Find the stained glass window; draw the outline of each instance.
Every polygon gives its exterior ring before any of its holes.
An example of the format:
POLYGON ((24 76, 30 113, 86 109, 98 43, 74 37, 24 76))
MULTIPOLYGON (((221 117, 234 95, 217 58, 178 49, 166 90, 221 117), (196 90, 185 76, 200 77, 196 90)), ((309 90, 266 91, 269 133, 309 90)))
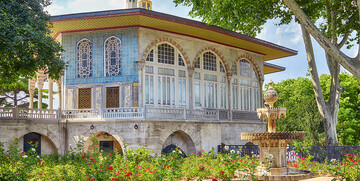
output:
POLYGON ((159 63, 170 64, 174 65, 175 59, 175 52, 174 48, 167 44, 162 44, 158 46, 158 61, 159 63))
POLYGON ((92 77, 92 45, 90 40, 84 39, 80 41, 79 40, 77 47, 77 78, 87 78, 92 77))
POLYGON ((81 109, 90 109, 91 107, 91 88, 80 88, 78 91, 78 108, 81 109))
POLYGON ((108 38, 105 42, 105 47, 104 45, 105 53, 105 66, 106 76, 117 76, 121 74, 121 43, 119 38, 113 36, 113 37, 108 38))

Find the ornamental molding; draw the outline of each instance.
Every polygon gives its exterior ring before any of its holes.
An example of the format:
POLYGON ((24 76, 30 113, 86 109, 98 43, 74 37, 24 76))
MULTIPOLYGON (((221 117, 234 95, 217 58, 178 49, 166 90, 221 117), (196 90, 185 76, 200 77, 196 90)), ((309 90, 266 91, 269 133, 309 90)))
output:
POLYGON ((195 56, 195 59, 193 60, 192 67, 195 67, 195 64, 197 60, 200 56, 202 54, 206 52, 211 52, 215 54, 216 56, 220 58, 220 60, 222 63, 225 69, 226 74, 228 71, 229 73, 229 66, 226 62, 224 57, 220 52, 220 51, 213 47, 206 47, 204 48, 199 51, 198 52, 195 56))
POLYGON ((173 38, 167 37, 161 37, 163 38, 159 38, 150 43, 146 48, 143 54, 142 53, 141 61, 144 62, 146 61, 147 56, 151 50, 155 48, 158 44, 167 43, 171 45, 177 49, 183 57, 184 61, 186 65, 186 66, 190 66, 190 60, 187 54, 179 43, 172 39, 173 38))
POLYGON ((259 77, 260 85, 262 87, 264 80, 264 76, 261 71, 259 67, 255 62, 250 54, 246 53, 244 53, 240 55, 233 64, 231 68, 231 70, 233 70, 235 65, 242 59, 244 59, 248 61, 249 61, 249 62, 253 67, 258 77, 259 77))

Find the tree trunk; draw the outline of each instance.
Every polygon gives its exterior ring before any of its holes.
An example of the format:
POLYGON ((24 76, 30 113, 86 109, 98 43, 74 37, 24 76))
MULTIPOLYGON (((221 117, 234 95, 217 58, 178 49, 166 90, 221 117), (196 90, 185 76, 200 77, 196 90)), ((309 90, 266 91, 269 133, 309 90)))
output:
POLYGON ((302 26, 303 37, 305 45, 310 74, 318 107, 321 116, 324 124, 326 144, 330 146, 336 146, 338 142, 336 129, 339 104, 340 95, 342 90, 340 84, 339 79, 340 65, 336 62, 327 54, 327 61, 331 76, 331 85, 329 99, 328 103, 325 101, 320 82, 320 79, 318 75, 311 39, 309 34, 305 28, 302 26))
MULTIPOLYGON (((306 31, 310 33, 314 38, 326 52, 328 54, 332 57, 346 69, 354 75, 358 80, 360 83, 360 63, 359 59, 355 58, 351 58, 346 55, 334 44, 330 41, 328 37, 321 32, 309 18, 303 11, 296 2, 295 0, 283 0, 283 1, 296 17, 297 19, 306 31)), ((360 4, 360 0, 356 0, 358 5, 360 4)), ((358 7, 360 10, 359 6, 358 7)))

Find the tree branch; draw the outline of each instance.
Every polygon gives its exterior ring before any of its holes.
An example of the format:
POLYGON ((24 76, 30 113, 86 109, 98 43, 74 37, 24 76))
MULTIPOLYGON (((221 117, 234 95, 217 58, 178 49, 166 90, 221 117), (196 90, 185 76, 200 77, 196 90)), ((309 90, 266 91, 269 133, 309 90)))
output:
POLYGON ((327 106, 323 95, 321 86, 319 78, 313 50, 311 39, 309 34, 303 26, 301 26, 303 35, 304 42, 306 50, 307 55, 307 59, 309 67, 309 71, 311 76, 311 80, 313 85, 316 101, 318 105, 319 111, 323 118, 324 116, 325 118, 325 114, 327 114, 327 106))
POLYGON ((348 39, 350 34, 349 30, 344 36, 340 43, 337 45, 340 50, 343 46, 344 46, 348 39))
MULTIPOLYGON (((286 5, 292 12, 300 23, 314 38, 324 49, 324 50, 346 69, 350 72, 360 81, 360 62, 358 61, 352 61, 352 59, 343 53, 336 45, 331 43, 331 42, 314 24, 299 6, 296 2, 295 0, 283 0, 283 1, 286 5)), ((357 0, 358 4, 360 4, 360 0, 357 0)))

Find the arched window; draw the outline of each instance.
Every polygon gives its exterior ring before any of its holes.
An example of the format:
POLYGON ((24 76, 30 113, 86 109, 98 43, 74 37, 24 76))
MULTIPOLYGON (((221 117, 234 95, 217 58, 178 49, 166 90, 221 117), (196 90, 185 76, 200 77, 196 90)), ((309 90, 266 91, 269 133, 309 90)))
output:
POLYGON ((195 107, 200 108, 227 108, 227 95, 226 80, 226 76, 225 69, 223 64, 215 54, 211 52, 205 52, 200 55, 195 64, 194 81, 193 89, 194 91, 194 103, 195 107))
POLYGON ((144 81, 145 85, 144 94, 144 98, 145 104, 151 105, 164 106, 186 106, 187 78, 187 71, 184 60, 180 52, 169 44, 165 43, 158 45, 148 53, 146 60, 145 68, 144 81))
POLYGON ((117 76, 121 74, 121 43, 119 38, 112 36, 106 40, 104 45, 105 61, 105 76, 117 76))
POLYGON ((92 46, 91 41, 87 39, 82 39, 84 40, 79 41, 77 45, 77 78, 87 78, 92 77, 92 46))
POLYGON ((233 98, 232 105, 233 109, 243 110, 248 111, 256 111, 257 108, 261 107, 260 102, 260 90, 259 79, 254 68, 250 63, 250 62, 245 59, 241 59, 234 67, 233 73, 232 86, 232 90, 231 88, 233 98))

